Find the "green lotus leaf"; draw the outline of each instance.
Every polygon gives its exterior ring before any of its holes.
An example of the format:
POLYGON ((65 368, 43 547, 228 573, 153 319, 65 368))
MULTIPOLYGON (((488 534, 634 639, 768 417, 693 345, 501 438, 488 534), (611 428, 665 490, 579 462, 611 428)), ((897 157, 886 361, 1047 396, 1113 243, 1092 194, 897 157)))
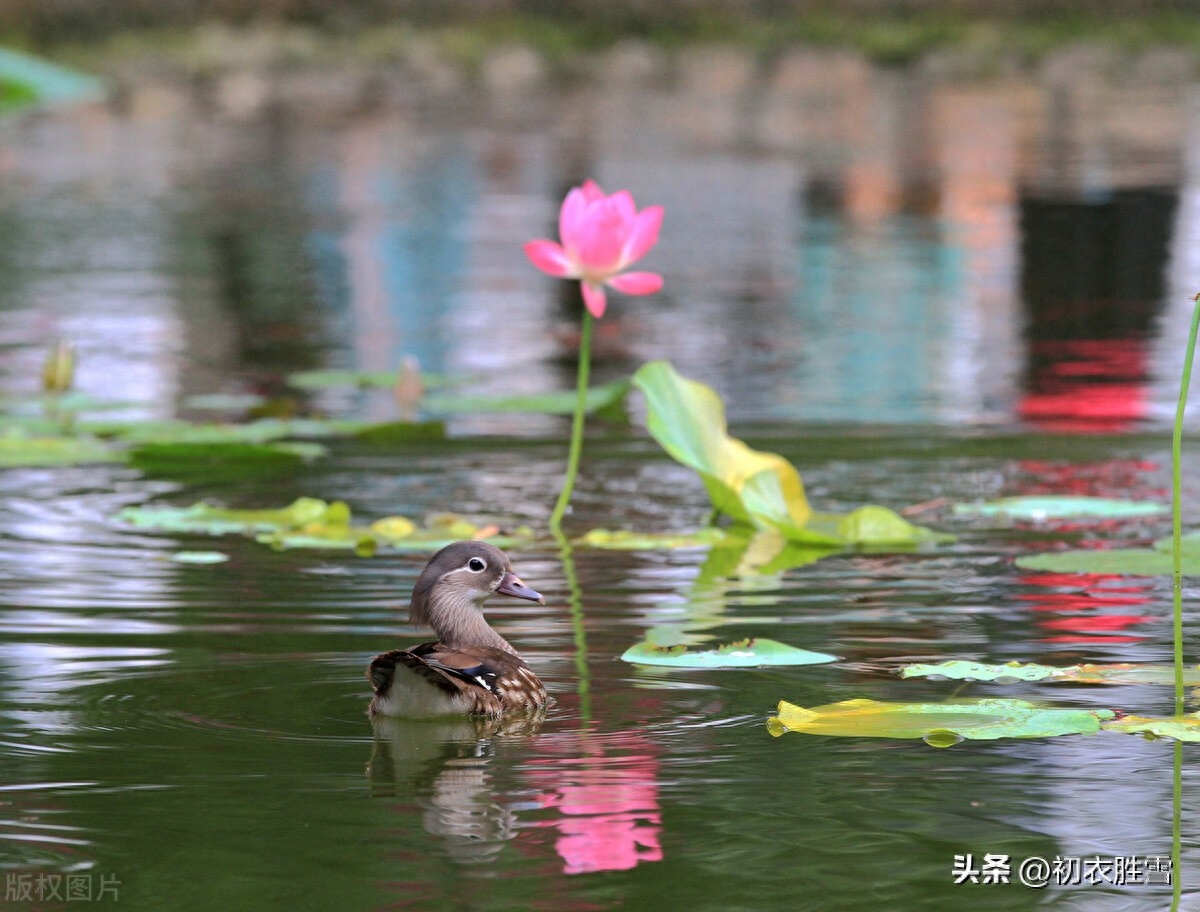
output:
MULTIPOLYGON (((923 677, 940 679, 1006 683, 1012 682, 1061 681, 1091 684, 1151 684, 1169 686, 1174 684, 1174 667, 1167 665, 1143 665, 1124 663, 1106 665, 1082 664, 1067 666, 1049 666, 1032 663, 1011 662, 1003 664, 990 664, 958 660, 935 664, 910 664, 898 669, 901 678, 923 677)), ((1200 666, 1189 666, 1184 668, 1184 683, 1188 686, 1200 686, 1200 666)))
POLYGON ((111 437, 133 444, 266 444, 290 438, 327 438, 355 432, 367 426, 357 423, 341 422, 313 419, 284 419, 267 418, 245 423, 195 423, 178 420, 148 421, 141 422, 93 421, 80 424, 81 429, 103 437, 111 437))
POLYGON ((1018 496, 977 503, 959 503, 952 506, 955 515, 994 517, 1001 517, 1009 519, 1038 521, 1050 519, 1081 518, 1096 518, 1101 519, 1142 517, 1160 515, 1169 511, 1169 505, 1155 502, 1084 496, 1018 496))
POLYGON ((945 747, 964 739, 989 740, 1004 738, 1037 738, 1098 731, 1102 720, 1113 719, 1114 713, 1109 710, 1088 710, 1052 707, 1017 699, 986 699, 940 703, 888 703, 867 699, 855 699, 808 709, 783 701, 779 702, 778 715, 768 719, 768 730, 775 736, 791 731, 842 737, 867 737, 897 739, 922 739, 934 746, 945 747))
POLYGON ((707 650, 690 650, 683 646, 658 646, 646 641, 628 648, 621 657, 625 661, 636 664, 692 668, 712 668, 807 665, 833 662, 837 660, 836 656, 801 649, 773 640, 762 638, 752 638, 731 643, 707 650))
MULTIPOLYGON (((1155 549, 1116 549, 1104 550, 1084 549, 1020 556, 1014 561, 1019 568, 1043 572, 1141 576, 1172 575, 1173 571, 1172 557, 1170 553, 1155 549)), ((1182 572, 1185 576, 1200 576, 1200 553, 1189 551, 1183 553, 1182 572)))
POLYGON ((1141 735, 1149 740, 1164 738, 1185 742, 1200 742, 1200 712, 1174 717, 1148 717, 1133 715, 1128 715, 1116 720, 1104 722, 1101 727, 1106 730, 1141 735))
POLYGON ((141 507, 128 507, 118 513, 116 519, 140 529, 169 532, 214 534, 247 533, 302 528, 316 524, 348 526, 350 518, 349 508, 341 501, 330 503, 314 498, 299 498, 287 507, 275 509, 228 509, 200 503, 185 507, 163 506, 141 507))
POLYGON ((185 507, 162 506, 126 508, 116 515, 118 520, 140 529, 165 532, 220 535, 234 533, 255 534, 256 540, 281 550, 299 548, 354 550, 361 554, 374 554, 378 549, 432 551, 459 539, 484 538, 503 548, 527 544, 534 538, 531 528, 521 527, 503 534, 494 524, 478 525, 455 513, 432 514, 423 527, 402 516, 384 517, 368 526, 354 525, 350 508, 343 502, 304 497, 283 508, 269 509, 228 509, 200 503, 185 507))
POLYGON ((6 48, 0 48, 0 112, 36 104, 71 103, 100 100, 104 94, 104 85, 100 80, 29 54, 6 48))
POLYGON ((681 377, 667 361, 657 361, 645 364, 633 375, 632 382, 647 399, 647 430, 671 457, 700 474, 716 509, 736 520, 757 527, 803 527, 811 512, 798 471, 778 454, 758 452, 728 434, 723 402, 709 386, 681 377), (749 504, 742 498, 750 482, 749 504))
POLYGON ((623 530, 592 529, 576 540, 576 544, 596 548, 614 550, 647 550, 705 548, 721 544, 731 537, 728 532, 714 527, 707 527, 692 533, 641 533, 623 530))
MULTIPOLYGON (((1080 683, 1099 684, 1150 684, 1166 686, 1173 686, 1175 670, 1171 665, 1141 665, 1129 663, 1120 663, 1109 665, 1085 664, 1064 669, 1063 679, 1080 683)), ((1186 686, 1200 686, 1200 666, 1185 666, 1183 670, 1183 681, 1186 686)))
POLYGON ((47 467, 122 462, 127 458, 125 454, 92 437, 43 437, 9 433, 0 436, 0 468, 23 467, 47 467))
POLYGON ((954 538, 913 525, 885 507, 867 506, 844 516, 814 513, 806 498, 802 481, 795 467, 777 454, 757 451, 728 434, 723 402, 712 388, 680 376, 668 362, 658 361, 645 364, 633 375, 632 384, 644 394, 647 406, 646 429, 671 457, 698 473, 716 510, 737 522, 761 530, 775 530, 792 542, 827 548, 862 547, 906 547, 954 538))
POLYGON ((371 556, 381 549, 396 551, 433 552, 455 541, 474 538, 484 539, 501 548, 511 548, 529 544, 533 539, 532 530, 523 527, 506 534, 488 532, 488 527, 470 527, 476 534, 464 534, 468 530, 460 527, 450 534, 436 528, 415 528, 411 535, 403 537, 390 537, 377 533, 377 523, 371 527, 353 526, 308 526, 301 530, 282 530, 259 534, 255 540, 279 550, 306 549, 329 550, 353 550, 361 556, 371 556))
POLYGON ((1027 663, 1012 662, 1001 664, 991 664, 969 661, 955 660, 937 664, 915 663, 901 667, 898 674, 902 678, 927 678, 966 681, 987 681, 1005 683, 1021 681, 1030 682, 1062 679, 1064 672, 1079 668, 1075 666, 1066 668, 1027 663))

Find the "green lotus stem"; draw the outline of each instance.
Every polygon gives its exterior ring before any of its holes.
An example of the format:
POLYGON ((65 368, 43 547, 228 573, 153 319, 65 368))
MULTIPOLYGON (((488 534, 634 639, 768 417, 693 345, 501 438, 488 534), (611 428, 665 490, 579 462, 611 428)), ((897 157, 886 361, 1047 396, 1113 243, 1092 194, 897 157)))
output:
POLYGON ((1180 392, 1175 416, 1172 446, 1172 523, 1173 596, 1175 697, 1175 715, 1182 715, 1185 706, 1183 657, 1182 580, 1182 542, 1181 455, 1183 424, 1200 319, 1200 293, 1193 300, 1193 312, 1182 373, 1180 392))
POLYGON ((1172 860, 1171 880, 1173 889, 1171 912, 1179 912, 1182 893, 1181 858, 1182 780, 1183 741, 1176 740, 1174 745, 1173 778, 1172 860))
POLYGON ((584 310, 579 352, 576 405, 573 418, 566 475, 559 495, 549 521, 550 529, 557 533, 561 527, 561 522, 570 501, 576 479, 582 449, 590 366, 590 348, 594 319, 591 312, 584 310))
MULTIPOLYGON (((1182 716, 1185 706, 1183 655, 1182 576, 1182 526, 1181 459, 1183 424, 1200 320, 1200 293, 1193 298, 1193 311, 1182 373, 1180 391, 1175 417, 1172 442, 1172 531, 1175 715, 1182 716)), ((1171 912, 1179 912, 1182 893, 1181 861, 1182 781, 1182 742, 1176 741, 1174 748, 1173 771, 1172 872, 1173 891, 1171 912)))
POLYGON ((578 581, 571 544, 564 533, 556 527, 553 531, 560 550, 560 556, 568 589, 568 604, 570 613, 575 654, 574 659, 578 681, 577 692, 579 697, 581 717, 586 724, 591 721, 590 687, 590 676, 588 666, 587 642, 581 591, 578 581))

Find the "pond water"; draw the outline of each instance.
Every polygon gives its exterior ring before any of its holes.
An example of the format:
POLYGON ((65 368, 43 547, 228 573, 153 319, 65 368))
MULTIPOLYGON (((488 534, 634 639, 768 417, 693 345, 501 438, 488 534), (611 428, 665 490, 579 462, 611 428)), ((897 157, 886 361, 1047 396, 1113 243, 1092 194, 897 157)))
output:
MULTIPOLYGON (((889 671, 911 658, 1117 662, 1170 661, 1170 580, 1028 573, 1013 558, 1058 547, 1145 544, 1169 532, 1169 519, 1020 525, 957 517, 939 504, 1016 494, 1069 493, 1164 500, 1169 486, 1169 431, 1191 295, 1200 289, 1198 87, 1185 60, 1163 52, 1128 61, 1080 50, 1055 56, 1035 72, 969 80, 935 66, 880 71, 848 55, 787 55, 767 65, 704 50, 664 64, 627 48, 607 80, 517 92, 434 79, 350 93, 346 78, 232 76, 200 88, 136 85, 111 105, 10 120, 0 130, 0 368, 6 393, 32 394, 47 346, 61 337, 77 344, 81 391, 125 404, 125 418, 200 417, 189 396, 212 393, 287 395, 300 412, 394 419, 390 398, 359 390, 287 391, 287 372, 322 367, 391 371, 405 355, 493 394, 568 389, 574 380, 575 296, 526 265, 519 244, 550 232, 562 189, 589 175, 667 209, 662 242, 645 263, 667 277, 661 297, 619 300, 599 327, 596 374, 610 380, 661 356, 721 391, 738 434, 795 462, 820 509, 928 504, 916 519, 959 536, 954 543, 909 554, 840 554, 777 574, 722 575, 701 550, 560 553, 546 534, 510 556, 547 605, 491 603, 492 622, 518 646, 558 701, 540 726, 369 722, 364 668, 372 653, 422 639, 402 612, 424 556, 269 549, 248 539, 146 534, 113 519, 124 506, 213 500, 234 507, 282 506, 303 495, 346 500, 363 519, 451 511, 544 529, 564 465, 566 422, 547 415, 456 415, 446 443, 384 447, 345 442, 288 477, 171 481, 124 466, 0 469, 0 859, 8 903, 55 909, 73 897, 141 909, 686 909, 1165 908, 1170 888, 1155 884, 955 885, 954 857, 1125 859, 1170 854, 1172 744, 1115 734, 955 745, 767 733, 766 719, 781 698, 807 707, 857 697, 908 700, 999 694, 1148 714, 1172 712, 1167 689, 903 682, 889 671), (840 656, 838 664, 794 669, 659 671, 618 660, 650 628, 673 623, 726 641, 757 635, 840 656), (192 566, 169 559, 182 549, 223 551, 226 564, 192 566)), ((668 459, 635 427, 594 426, 568 529, 693 530, 709 509, 700 481, 668 459)), ((1184 752, 1184 886, 1191 896, 1200 845, 1193 751, 1184 752)), ((1200 484, 1200 456, 1184 461, 1191 504, 1200 484)))

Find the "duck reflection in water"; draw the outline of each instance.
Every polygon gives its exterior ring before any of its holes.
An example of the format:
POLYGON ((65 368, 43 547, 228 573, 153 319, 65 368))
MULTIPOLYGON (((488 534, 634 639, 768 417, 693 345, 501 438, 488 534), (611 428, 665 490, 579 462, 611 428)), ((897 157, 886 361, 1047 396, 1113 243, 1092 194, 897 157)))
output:
POLYGON ((429 834, 440 837, 447 852, 459 862, 474 863, 490 861, 517 833, 517 818, 510 802, 503 802, 493 782, 491 765, 498 755, 527 753, 529 744, 542 725, 543 713, 508 718, 468 717, 451 720, 411 720, 382 716, 371 718, 376 737, 367 770, 372 796, 413 800, 421 811, 422 826, 429 834))

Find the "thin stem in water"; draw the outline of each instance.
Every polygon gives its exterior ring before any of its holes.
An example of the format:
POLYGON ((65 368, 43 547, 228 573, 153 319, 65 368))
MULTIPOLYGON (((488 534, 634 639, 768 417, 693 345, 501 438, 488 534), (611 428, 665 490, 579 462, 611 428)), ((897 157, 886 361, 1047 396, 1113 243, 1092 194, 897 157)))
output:
POLYGON ((1173 522, 1172 543, 1173 579, 1174 659, 1175 715, 1182 715, 1184 706, 1183 641, 1182 599, 1182 544, 1181 455, 1183 424, 1191 378, 1198 328, 1200 324, 1200 293, 1194 298, 1192 318, 1182 372, 1180 392, 1175 416, 1172 445, 1172 518, 1173 522))
POLYGON ((583 317, 579 354, 576 404, 573 419, 568 456, 567 470, 563 485, 549 521, 551 530, 556 532, 560 530, 562 520, 570 501, 576 478, 582 449, 590 366, 590 352, 592 332, 594 320, 590 312, 585 310, 583 317))

